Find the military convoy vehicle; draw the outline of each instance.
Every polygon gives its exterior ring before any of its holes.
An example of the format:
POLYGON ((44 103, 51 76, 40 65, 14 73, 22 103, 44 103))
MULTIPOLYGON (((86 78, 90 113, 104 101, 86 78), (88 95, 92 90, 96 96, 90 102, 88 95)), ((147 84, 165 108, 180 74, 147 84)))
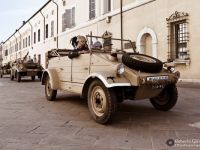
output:
MULTIPOLYGON (((111 120, 117 110, 117 105, 125 100, 138 100, 149 99, 152 105, 157 109, 163 111, 168 111, 174 107, 178 98, 178 92, 176 86, 176 84, 180 76, 179 72, 175 70, 173 64, 169 62, 162 62, 156 58, 136 52, 134 48, 132 52, 126 52, 115 42, 118 41, 121 43, 121 39, 111 38, 112 44, 112 48, 109 50, 101 47, 97 49, 94 47, 85 53, 81 53, 77 58, 69 58, 68 55, 74 50, 60 49, 56 49, 52 50, 47 53, 47 64, 48 68, 44 71, 42 79, 42 84, 45 85, 45 95, 48 100, 53 101, 56 99, 57 91, 67 91, 79 94, 81 96, 87 100, 90 113, 94 120, 99 123, 104 124, 111 120)), ((131 44, 133 43, 129 40, 124 40, 122 41, 131 44)), ((96 38, 100 39, 103 37, 92 36, 92 38, 96 38)))
POLYGON ((10 62, 8 63, 7 64, 0 67, 0 78, 3 78, 4 75, 9 75, 10 74, 10 70, 11 66, 10 62))
POLYGON ((33 60, 27 61, 21 60, 19 59, 17 60, 13 63, 11 68, 10 79, 12 80, 16 79, 17 82, 21 82, 22 77, 26 76, 30 76, 33 81, 34 81, 36 76, 40 79, 41 79, 42 75, 43 68, 42 68, 40 64, 36 62, 34 64, 33 60))

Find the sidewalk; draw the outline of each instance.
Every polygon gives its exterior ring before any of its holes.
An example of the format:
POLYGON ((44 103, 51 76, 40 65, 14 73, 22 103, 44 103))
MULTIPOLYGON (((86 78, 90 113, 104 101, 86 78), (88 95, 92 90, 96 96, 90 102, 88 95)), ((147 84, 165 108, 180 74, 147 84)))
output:
POLYGON ((200 89, 200 83, 198 82, 189 82, 179 81, 177 84, 178 87, 185 88, 196 88, 200 89))

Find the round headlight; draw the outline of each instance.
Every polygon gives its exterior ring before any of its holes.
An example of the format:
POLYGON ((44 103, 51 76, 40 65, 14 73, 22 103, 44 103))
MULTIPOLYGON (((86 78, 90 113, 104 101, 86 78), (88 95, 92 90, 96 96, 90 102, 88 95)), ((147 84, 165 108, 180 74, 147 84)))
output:
POLYGON ((124 65, 122 64, 118 64, 117 67, 117 75, 122 75, 125 71, 124 65))

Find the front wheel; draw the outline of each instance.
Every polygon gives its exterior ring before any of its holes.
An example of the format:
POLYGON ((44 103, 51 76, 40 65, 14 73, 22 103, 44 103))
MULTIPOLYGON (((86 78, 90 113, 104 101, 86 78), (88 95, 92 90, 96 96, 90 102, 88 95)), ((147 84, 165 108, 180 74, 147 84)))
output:
POLYGON ((10 80, 13 81, 14 79, 14 77, 11 73, 10 75, 10 80))
POLYGON ((57 91, 58 90, 53 90, 51 85, 49 75, 46 79, 45 84, 45 93, 47 100, 52 101, 54 101, 56 99, 57 91))
POLYGON ((111 119, 116 111, 117 107, 116 97, 114 91, 111 89, 106 88, 103 83, 98 80, 94 80, 89 87, 88 94, 88 104, 89 110, 94 120, 99 123, 104 124, 111 120, 111 119))
POLYGON ((171 85, 166 86, 162 92, 156 97, 150 99, 151 104, 157 109, 163 111, 167 111, 173 108, 175 105, 177 101, 178 97, 178 92, 176 87, 177 86, 173 84, 171 85))

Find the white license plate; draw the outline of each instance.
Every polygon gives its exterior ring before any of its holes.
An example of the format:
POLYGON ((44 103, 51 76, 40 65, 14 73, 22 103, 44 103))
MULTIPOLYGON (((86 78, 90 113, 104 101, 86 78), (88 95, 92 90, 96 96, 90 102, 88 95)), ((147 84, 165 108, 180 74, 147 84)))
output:
POLYGON ((169 76, 155 76, 151 77, 147 77, 147 81, 150 82, 160 81, 164 81, 169 79, 169 76))

